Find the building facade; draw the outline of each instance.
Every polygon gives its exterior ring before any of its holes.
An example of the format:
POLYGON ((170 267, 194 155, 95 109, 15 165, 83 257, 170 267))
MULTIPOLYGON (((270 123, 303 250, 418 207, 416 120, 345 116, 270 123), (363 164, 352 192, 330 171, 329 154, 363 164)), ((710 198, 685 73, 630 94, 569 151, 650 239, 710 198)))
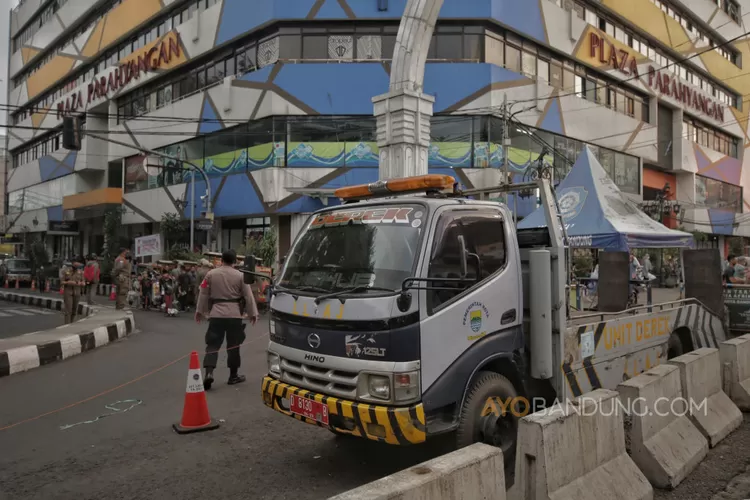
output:
MULTIPOLYGON (((310 212, 336 202, 331 193, 336 187, 378 179, 378 151, 372 98, 388 91, 390 64, 405 0, 25 0, 12 12, 9 75, 9 167, 7 189, 10 233, 43 232, 51 253, 97 252, 103 242, 102 212, 111 206, 124 209, 122 235, 129 238, 156 233, 165 212, 200 218, 209 204, 216 219, 211 230, 197 232, 196 242, 211 241, 214 249, 239 247, 248 235, 276 227, 282 256, 310 212), (63 115, 82 115, 86 132, 81 152, 62 150, 60 130, 63 115), (140 154, 137 149, 106 142, 106 138, 160 152, 174 159, 140 154), (211 197, 201 176, 193 177, 193 165, 209 175, 211 197)), ((639 204, 658 199, 666 224, 705 233, 720 247, 728 236, 750 236, 747 158, 750 81, 750 55, 741 17, 750 12, 750 0, 444 0, 426 64, 424 92, 435 97, 429 153, 430 172, 451 174, 465 187, 486 187, 502 183, 509 171, 518 181, 528 177, 530 165, 546 162, 561 180, 585 145, 589 145, 619 188, 639 204), (503 137, 506 130, 511 143, 504 154, 503 137)), ((534 207, 535 200, 520 198, 511 204, 521 218, 534 207)))

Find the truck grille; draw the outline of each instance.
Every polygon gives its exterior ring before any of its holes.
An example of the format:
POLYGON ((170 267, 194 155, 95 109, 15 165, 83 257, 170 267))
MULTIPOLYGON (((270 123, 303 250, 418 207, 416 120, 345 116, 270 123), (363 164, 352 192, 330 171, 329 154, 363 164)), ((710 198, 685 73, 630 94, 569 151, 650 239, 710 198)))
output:
POLYGON ((328 395, 332 395, 352 400, 356 398, 358 374, 356 373, 335 370, 291 360, 281 357, 281 379, 285 382, 295 385, 301 388, 312 390, 328 395))

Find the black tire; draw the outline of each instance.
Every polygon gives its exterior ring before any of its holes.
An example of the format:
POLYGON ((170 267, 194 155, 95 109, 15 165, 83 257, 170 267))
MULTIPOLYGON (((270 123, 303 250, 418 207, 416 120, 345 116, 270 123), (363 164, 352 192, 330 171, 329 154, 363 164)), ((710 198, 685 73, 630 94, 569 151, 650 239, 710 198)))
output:
MULTIPOLYGON (((493 421, 492 415, 483 417, 482 412, 489 398, 496 397, 503 401, 510 401, 518 396, 517 390, 507 378, 495 372, 481 371, 478 375, 470 388, 460 412, 459 423, 456 433, 456 448, 462 448, 477 442, 481 442, 502 448, 504 459, 506 478, 512 476, 514 471, 515 457, 519 415, 524 414, 521 408, 514 416, 513 412, 507 411, 505 415, 493 421)), ((506 407, 509 411, 511 406, 506 407)))
POLYGON ((677 333, 672 333, 669 338, 668 343, 668 360, 680 356, 685 353, 684 348, 682 341, 677 333))

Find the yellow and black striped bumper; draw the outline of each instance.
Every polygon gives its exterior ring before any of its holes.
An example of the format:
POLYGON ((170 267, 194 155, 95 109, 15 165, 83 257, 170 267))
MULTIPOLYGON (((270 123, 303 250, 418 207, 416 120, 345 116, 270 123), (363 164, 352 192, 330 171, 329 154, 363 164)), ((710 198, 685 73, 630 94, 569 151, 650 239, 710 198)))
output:
POLYGON ((271 377, 265 376, 262 383, 262 395, 264 403, 272 409, 306 423, 332 429, 341 434, 346 434, 395 445, 405 445, 423 443, 426 439, 426 431, 424 410, 422 403, 408 407, 388 407, 354 402, 308 391, 279 381, 271 377), (293 413, 289 409, 289 397, 292 393, 302 397, 309 398, 327 405, 329 417, 329 426, 293 413))

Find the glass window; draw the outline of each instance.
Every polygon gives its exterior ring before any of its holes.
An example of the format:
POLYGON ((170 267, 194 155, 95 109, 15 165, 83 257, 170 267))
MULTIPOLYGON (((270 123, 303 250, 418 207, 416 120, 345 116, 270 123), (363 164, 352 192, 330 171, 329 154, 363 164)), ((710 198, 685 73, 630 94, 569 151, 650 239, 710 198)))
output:
POLYGON ((594 80, 588 79, 585 82, 585 98, 590 101, 595 102, 597 98, 597 84, 594 80))
POLYGON ((504 48, 504 41, 489 34, 485 36, 485 59, 487 63, 493 64, 502 67, 505 65, 504 48))
POLYGON ((550 65, 550 83, 553 87, 558 88, 563 88, 563 71, 561 62, 553 59, 550 65))
POLYGON ((433 45, 436 45, 435 59, 460 60, 462 57, 463 52, 462 47, 462 35, 457 33, 456 34, 438 33, 436 37, 433 37, 433 45))
POLYGON ((316 36, 304 35, 302 42, 302 58, 306 60, 323 60, 328 59, 328 37, 325 35, 320 35, 316 36))
POLYGON ((574 91, 577 97, 582 98, 584 97, 584 79, 583 77, 578 75, 574 75, 574 91))
POLYGON ((533 79, 534 76, 536 76, 537 62, 536 55, 528 52, 524 50, 521 54, 522 56, 522 74, 529 77, 533 79))
POLYGON ((537 75, 539 79, 546 82, 550 82, 550 66, 549 62, 543 59, 539 58, 537 60, 537 75))
POLYGON ((517 47, 507 44, 506 45, 506 63, 505 67, 510 70, 515 72, 520 73, 521 69, 521 51, 517 47))
POLYGON ((403 280, 412 275, 419 241, 423 229, 410 224, 418 212, 425 213, 422 205, 399 205, 400 213, 390 216, 388 210, 393 205, 368 207, 368 216, 374 221, 389 216, 403 223, 340 224, 340 220, 354 220, 361 213, 357 210, 342 208, 315 218, 299 238, 279 280, 279 287, 294 289, 303 286, 314 286, 329 291, 336 291, 355 286, 367 286, 380 287, 392 290, 399 289, 403 280))
POLYGON ((482 61, 483 36, 480 34, 464 34, 463 41, 463 58, 469 60, 482 61))

